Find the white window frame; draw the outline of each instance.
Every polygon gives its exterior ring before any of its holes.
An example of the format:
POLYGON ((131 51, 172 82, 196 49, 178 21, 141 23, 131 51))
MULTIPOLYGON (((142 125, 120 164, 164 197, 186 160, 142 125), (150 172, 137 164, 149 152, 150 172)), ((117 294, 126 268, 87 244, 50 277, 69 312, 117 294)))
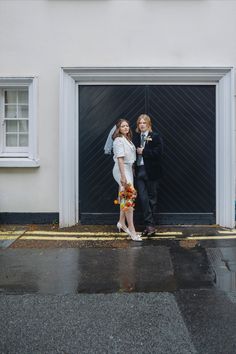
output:
MULTIPOLYGON (((6 122, 12 120, 16 121, 21 120, 25 120, 26 117, 22 118, 6 118, 5 110, 6 106, 4 99, 5 93, 5 91, 15 91, 19 92, 20 91, 27 90, 27 91, 29 95, 29 91, 28 87, 17 87, 13 86, 15 87, 8 87, 0 88, 0 106, 1 110, 0 111, 1 126, 0 149, 0 156, 3 157, 26 157, 28 156, 29 148, 29 143, 27 146, 21 147, 20 146, 14 147, 7 147, 6 144, 6 132, 4 128, 6 128, 6 122)), ((17 112, 19 106, 17 101, 16 105, 17 107, 17 112)), ((27 120, 29 123, 29 111, 28 114, 27 120)), ((29 109, 29 101, 27 105, 29 109)), ((29 134, 29 128, 27 134, 28 136, 29 134)))
POLYGON ((65 227, 75 225, 79 220, 79 197, 78 193, 79 177, 78 163, 79 159, 78 141, 79 137, 79 122, 78 89, 79 85, 88 84, 94 85, 131 84, 154 84, 158 85, 181 84, 212 84, 216 86, 216 223, 221 226, 232 228, 235 226, 235 129, 234 82, 234 71, 233 67, 184 67, 178 68, 174 67, 170 68, 160 67, 139 68, 135 67, 131 68, 120 68, 116 67, 104 68, 79 68, 61 68, 60 95, 60 142, 59 199, 59 217, 60 227, 65 227))
MULTIPOLYGON (((37 150, 37 91, 38 81, 37 77, 26 77, 22 78, 10 77, 0 77, 0 90, 3 91, 6 89, 28 89, 28 145, 27 149, 15 148, 10 148, 4 151, 3 146, 5 137, 4 136, 4 126, 5 122, 3 118, 3 112, 1 112, 0 123, 0 167, 39 167, 39 162, 37 150)), ((0 103, 3 108, 3 99, 0 103)))

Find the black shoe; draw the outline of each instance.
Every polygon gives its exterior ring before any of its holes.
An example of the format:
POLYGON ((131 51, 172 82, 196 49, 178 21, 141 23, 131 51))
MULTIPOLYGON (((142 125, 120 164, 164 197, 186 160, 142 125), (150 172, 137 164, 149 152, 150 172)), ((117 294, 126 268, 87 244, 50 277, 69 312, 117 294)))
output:
POLYGON ((155 234, 155 227, 153 226, 147 226, 143 232, 142 233, 143 236, 148 236, 148 237, 156 235, 155 234))
POLYGON ((148 232, 147 233, 148 238, 150 236, 154 236, 155 234, 155 227, 153 226, 148 226, 147 229, 148 232))
POLYGON ((147 228, 142 232, 142 236, 147 236, 148 234, 148 229, 147 228))

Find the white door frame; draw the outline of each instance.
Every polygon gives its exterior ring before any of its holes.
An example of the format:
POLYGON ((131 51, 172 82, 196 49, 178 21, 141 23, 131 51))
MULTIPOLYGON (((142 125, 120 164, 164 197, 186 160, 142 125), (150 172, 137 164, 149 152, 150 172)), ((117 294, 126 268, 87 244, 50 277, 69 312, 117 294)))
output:
POLYGON ((79 68, 62 68, 60 82, 60 132, 59 141, 60 147, 59 154, 60 158, 59 181, 59 217, 60 227, 66 227, 74 225, 79 221, 79 208, 78 204, 79 198, 78 192, 79 178, 79 171, 78 167, 79 155, 78 145, 79 133, 78 86, 84 84, 89 84, 91 85, 102 84, 108 85, 115 84, 123 85, 130 84, 136 85, 141 84, 153 84, 157 85, 164 84, 168 85, 173 84, 209 84, 216 85, 216 223, 224 227, 234 228, 235 222, 235 209, 234 205, 235 197, 235 149, 234 100, 234 71, 232 67, 208 67, 200 68, 196 67, 168 68, 89 68, 77 67, 79 68))

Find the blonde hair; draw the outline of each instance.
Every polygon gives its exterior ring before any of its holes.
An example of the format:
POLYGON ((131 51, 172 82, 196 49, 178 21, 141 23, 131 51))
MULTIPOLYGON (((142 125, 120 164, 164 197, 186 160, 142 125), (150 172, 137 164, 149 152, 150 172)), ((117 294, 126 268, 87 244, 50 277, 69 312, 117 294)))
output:
POLYGON ((139 128, 139 124, 142 118, 145 121, 148 127, 148 130, 152 132, 152 124, 150 116, 149 116, 146 114, 141 114, 138 118, 136 124, 137 126, 135 131, 138 133, 140 132, 139 128))

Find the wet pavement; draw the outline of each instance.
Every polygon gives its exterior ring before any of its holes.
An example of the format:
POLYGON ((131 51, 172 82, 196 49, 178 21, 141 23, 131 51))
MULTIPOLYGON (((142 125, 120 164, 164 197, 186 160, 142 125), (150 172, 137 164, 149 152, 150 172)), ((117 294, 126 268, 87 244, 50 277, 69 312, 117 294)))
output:
POLYGON ((121 292, 153 292, 165 291, 172 292, 182 288, 213 287, 215 274, 209 266, 209 262, 204 248, 196 242, 193 248, 184 248, 176 241, 168 241, 169 245, 161 245, 154 241, 147 241, 142 244, 128 242, 126 248, 67 248, 45 249, 8 249, 0 252, 0 263, 1 267, 0 280, 0 293, 12 293, 16 294, 29 293, 56 294, 96 293, 121 292))
POLYGON ((109 241, 102 241, 99 246, 91 247, 92 242, 86 243, 87 247, 67 248, 58 247, 54 248, 20 248, 12 246, 4 250, 0 250, 0 293, 16 294, 31 293, 54 294, 99 293, 124 292, 172 292, 182 289, 190 288, 194 289, 215 287, 229 292, 236 291, 236 239, 228 240, 182 240, 164 239, 154 240, 150 239, 140 243, 125 240, 109 241))
MULTIPOLYGON (((224 238, 224 233, 216 239, 212 238, 187 239, 188 232, 173 238, 169 231, 169 236, 145 240, 142 244, 129 241, 124 237, 110 238, 94 241, 73 241, 24 239, 18 238, 5 249, 0 250, 0 311, 1 315, 0 328, 0 353, 133 353, 177 353, 184 354, 197 353, 236 354, 236 238, 224 238)), ((209 230, 210 235, 216 235, 216 229, 209 230)))

